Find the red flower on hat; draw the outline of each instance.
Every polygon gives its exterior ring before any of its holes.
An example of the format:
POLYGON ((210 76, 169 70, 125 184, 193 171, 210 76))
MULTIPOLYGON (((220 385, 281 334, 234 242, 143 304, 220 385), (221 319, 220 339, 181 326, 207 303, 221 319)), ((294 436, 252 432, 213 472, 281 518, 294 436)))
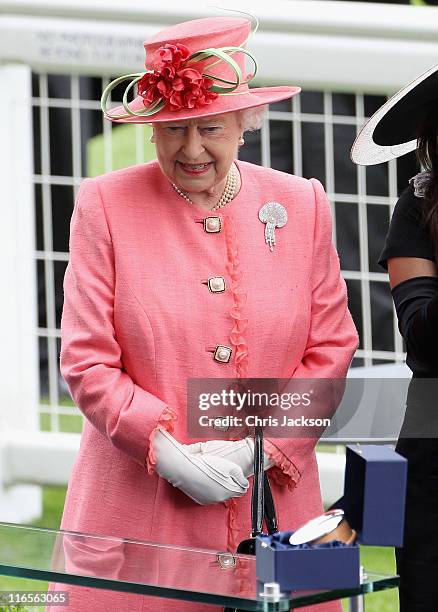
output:
POLYGON ((184 67, 184 63, 190 55, 189 49, 183 44, 165 44, 157 50, 155 56, 155 63, 156 67, 153 71, 145 73, 138 83, 138 94, 144 98, 145 107, 162 98, 168 102, 170 110, 176 111, 185 108, 189 109, 198 108, 210 103, 218 97, 218 93, 209 90, 213 84, 213 80, 204 76, 196 69, 189 67, 184 67))
POLYGON ((185 60, 190 56, 190 51, 185 45, 178 43, 174 44, 166 44, 158 49, 155 54, 157 68, 170 64, 176 68, 177 70, 185 60))

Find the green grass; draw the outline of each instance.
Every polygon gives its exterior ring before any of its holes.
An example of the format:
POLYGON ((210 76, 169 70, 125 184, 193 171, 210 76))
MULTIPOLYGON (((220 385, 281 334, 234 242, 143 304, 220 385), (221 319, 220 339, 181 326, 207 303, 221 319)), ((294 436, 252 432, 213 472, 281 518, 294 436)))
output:
MULTIPOLYGON (((360 556, 361 560, 361 564, 365 569, 373 572, 373 573, 392 574, 396 573, 395 561, 393 548, 383 547, 374 547, 362 546, 360 556)), ((397 589, 390 589, 365 595, 365 608, 367 612, 399 612, 398 593, 397 589)), ((344 599, 343 604, 343 611, 348 612, 348 602, 344 599)))
MULTIPOLYGON (((58 415, 57 419, 58 421, 58 431, 68 433, 81 433, 83 426, 83 417, 78 412, 78 415, 58 415)), ((40 413, 40 431, 53 431, 51 420, 51 415, 47 413, 40 413)))
POLYGON ((339 445, 321 442, 317 444, 316 449, 317 452, 332 453, 338 453, 338 447, 344 445, 339 445))
MULTIPOLYGON (((66 487, 49 487, 47 486, 43 488, 43 513, 40 519, 33 521, 31 524, 38 527, 59 528, 63 509, 66 491, 66 487)), ((27 590, 32 591, 46 591, 48 586, 47 581, 39 581, 22 578, 17 578, 0 575, 0 590, 5 591, 27 590)), ((25 551, 29 556, 38 559, 40 552, 36 541, 34 550, 25 551)), ((22 606, 20 610, 38 610, 42 607, 31 606, 22 606)), ((0 606, 0 612, 3 612, 4 607, 0 606)), ((14 543, 11 541, 11 549, 14 543)))
MULTIPOLYGON (((118 126, 113 126, 111 133, 112 147, 112 153, 111 166, 113 170, 126 167, 137 163, 136 150, 136 127, 141 131, 142 151, 143 162, 147 162, 156 159, 155 148, 149 139, 152 133, 152 129, 147 125, 140 126, 130 125, 120 125, 118 126)), ((94 177, 105 173, 105 160, 104 139, 104 135, 97 135, 89 140, 87 144, 87 176, 94 177)))
MULTIPOLYGON (((377 573, 388 574, 395 574, 396 570, 394 552, 393 548, 383 547, 361 547, 361 563, 365 568, 377 573)), ((389 590, 365 596, 366 603, 365 607, 368 612, 398 612, 399 608, 398 599, 398 592, 395 588, 389 590)))
MULTIPOLYGON (((40 413, 40 430, 43 431, 54 431, 52 430, 68 433, 81 433, 83 426, 83 416, 73 401, 69 396, 61 396, 59 399, 59 406, 73 408, 76 414, 57 414, 57 427, 52 427, 52 420, 50 412, 46 412, 40 413)), ((40 398, 40 404, 50 406, 50 399, 47 395, 40 398)))

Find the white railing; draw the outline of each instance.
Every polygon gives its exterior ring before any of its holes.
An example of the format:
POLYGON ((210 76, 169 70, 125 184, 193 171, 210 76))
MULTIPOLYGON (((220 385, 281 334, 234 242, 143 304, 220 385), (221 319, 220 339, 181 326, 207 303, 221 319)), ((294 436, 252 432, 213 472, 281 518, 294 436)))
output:
MULTIPOLYGON (((35 231, 32 186, 32 140, 30 96, 30 68, 25 65, 0 66, 0 81, 2 85, 0 100, 0 140, 1 193, 0 220, 0 265, 2 288, 0 304, 0 315, 2 323, 2 348, 0 355, 0 449, 2 433, 12 430, 18 434, 33 432, 38 426, 38 361, 36 329, 36 292, 34 267, 35 231)), ((4 516, 14 516, 16 507, 21 508, 20 515, 23 520, 39 511, 41 496, 37 487, 21 486, 5 494, 1 485, 6 464, 0 460, 0 507, 4 516)))
MULTIPOLYGON (((438 52, 438 21, 435 7, 396 6, 337 1, 287 0, 252 3, 220 2, 223 8, 248 10, 259 18, 261 27, 250 43, 260 63, 259 81, 265 84, 296 82, 309 89, 330 87, 331 91, 346 91, 387 94, 433 64, 438 52)), ((174 2, 147 2, 128 0, 122 3, 79 0, 56 2, 13 0, 12 2, 0 1, 0 56, 3 61, 21 62, 49 72, 92 74, 111 74, 125 70, 139 70, 143 63, 142 40, 167 24, 208 14, 218 14, 217 10, 203 8, 204 2, 187 2, 177 9, 174 2)))
MULTIPOLYGON (((51 185, 70 185, 75 191, 82 178, 78 138, 81 109, 99 109, 98 100, 82 100, 79 94, 80 76, 98 76, 104 81, 111 75, 140 70, 144 61, 142 40, 169 23, 217 13, 197 2, 185 2, 176 8, 174 2, 87 0, 63 1, 0 1, 0 110, 1 161, 0 174, 2 185, 0 260, 3 292, 0 308, 3 323, 0 391, 0 482, 67 482, 79 436, 66 438, 58 424, 59 416, 77 413, 76 409, 60 405, 57 360, 59 337, 55 314, 54 262, 66 262, 67 254, 53 251, 51 185), (72 171, 70 176, 51 175, 48 108, 67 108, 71 118, 72 171), (48 343, 48 404, 38 403, 38 361, 36 355, 38 337, 48 343), (45 274, 46 327, 39 329, 36 320, 35 262, 42 262, 45 274), (70 75, 71 97, 50 99, 46 81, 51 74, 70 75), (32 109, 40 109, 41 167, 37 172, 32 167, 32 109), (33 188, 41 188, 44 249, 36 252, 33 188), (39 414, 50 414, 52 434, 39 432, 39 414), (39 93, 31 94, 31 70, 38 75, 39 93), (52 468, 47 467, 45 449, 50 448, 52 468)), ((324 127, 324 140, 326 187, 331 201, 357 205, 360 269, 343 271, 346 279, 360 284, 362 300, 363 346, 357 354, 369 366, 375 358, 401 362, 403 355, 401 340, 394 325, 394 351, 377 350, 373 345, 370 282, 386 283, 386 275, 368 270, 367 204, 372 203, 391 210, 397 195, 397 169, 394 161, 388 167, 388 192, 382 196, 368 195, 365 168, 356 169, 357 194, 336 192, 333 135, 337 126, 349 126, 355 131, 365 121, 365 94, 388 94, 436 62, 438 55, 438 11, 433 7, 417 7, 341 2, 292 1, 255 3, 220 2, 222 6, 256 13, 261 27, 249 43, 259 62, 258 85, 300 84, 304 90, 322 91, 323 110, 316 114, 302 108, 298 96, 289 110, 272 110, 269 119, 293 126, 294 172, 301 173, 302 124, 321 122, 324 127), (351 116, 338 115, 334 108, 334 92, 352 93, 357 111, 351 116)), ((270 163, 269 123, 262 130, 262 163, 270 163)), ((107 123, 103 129, 108 169, 111 163, 111 129, 107 123)), ((7 493, 0 488, 0 516, 12 498, 13 488, 7 493)))

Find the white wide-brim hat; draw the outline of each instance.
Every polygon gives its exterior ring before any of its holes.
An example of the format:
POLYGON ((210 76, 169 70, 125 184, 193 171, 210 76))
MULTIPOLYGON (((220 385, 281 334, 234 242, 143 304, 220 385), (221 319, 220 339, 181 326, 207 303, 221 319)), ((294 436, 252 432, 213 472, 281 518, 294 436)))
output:
POLYGON ((435 65, 396 93, 382 106, 378 109, 362 128, 354 142, 350 154, 353 162, 360 165, 373 165, 391 160, 406 154, 416 149, 419 133, 419 127, 427 116, 433 111, 433 107, 437 105, 436 112, 438 112, 438 65, 435 65))

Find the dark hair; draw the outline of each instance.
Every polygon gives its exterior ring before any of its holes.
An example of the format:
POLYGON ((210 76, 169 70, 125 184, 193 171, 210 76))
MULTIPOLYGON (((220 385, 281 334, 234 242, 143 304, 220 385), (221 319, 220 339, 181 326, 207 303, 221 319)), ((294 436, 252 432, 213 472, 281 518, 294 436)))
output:
POLYGON ((423 169, 430 173, 430 179, 425 187, 424 198, 426 202, 426 206, 424 210, 424 221, 429 226, 434 246, 435 256, 436 261, 438 262, 438 114, 436 106, 430 108, 425 117, 419 126, 418 133, 418 137, 417 158, 423 169))

